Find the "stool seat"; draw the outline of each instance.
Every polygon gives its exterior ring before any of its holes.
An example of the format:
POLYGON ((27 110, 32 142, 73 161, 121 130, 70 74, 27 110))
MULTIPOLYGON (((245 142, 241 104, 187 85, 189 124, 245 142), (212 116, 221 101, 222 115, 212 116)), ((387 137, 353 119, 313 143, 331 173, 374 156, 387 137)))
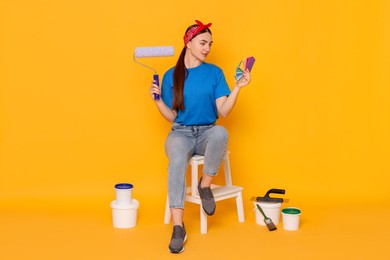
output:
MULTIPOLYGON (((211 185, 211 189, 213 193, 215 201, 219 201, 231 198, 236 198, 237 211, 239 223, 245 221, 244 215, 242 194, 243 188, 239 186, 232 185, 229 156, 230 152, 228 151, 224 157, 224 165, 225 185, 211 185)), ((199 180, 198 171, 200 165, 204 164, 204 156, 200 155, 195 155, 190 158, 189 163, 191 166, 191 186, 187 187, 186 192, 186 201, 200 205, 200 211, 201 233, 206 235, 207 231, 207 214, 203 211, 200 197, 198 193, 197 188, 199 180)), ((169 200, 167 195, 166 209, 165 212, 164 223, 169 225, 171 216, 169 205, 169 200)))

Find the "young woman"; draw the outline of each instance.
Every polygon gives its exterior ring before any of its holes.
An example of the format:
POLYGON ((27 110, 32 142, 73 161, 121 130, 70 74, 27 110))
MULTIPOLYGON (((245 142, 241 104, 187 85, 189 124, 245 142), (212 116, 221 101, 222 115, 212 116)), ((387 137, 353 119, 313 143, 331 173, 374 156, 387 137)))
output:
POLYGON ((184 249, 184 243, 187 237, 183 221, 183 214, 186 191, 186 171, 189 159, 195 154, 205 155, 203 174, 198 185, 198 189, 202 203, 202 207, 206 214, 213 215, 216 207, 214 198, 210 186, 214 177, 217 173, 226 151, 228 139, 226 128, 214 124, 219 116, 225 117, 230 113, 234 106, 241 88, 250 83, 250 74, 247 70, 243 76, 234 86, 230 92, 230 90, 222 70, 217 66, 204 62, 210 52, 213 41, 210 29, 211 23, 206 25, 196 20, 196 24, 189 26, 184 35, 184 47, 175 66, 167 71, 163 77, 161 89, 153 83, 149 93, 153 99, 154 94, 161 95, 161 99, 154 101, 159 111, 166 120, 173 123, 171 130, 165 142, 165 150, 169 160, 168 173, 168 193, 173 225, 173 232, 169 247, 171 253, 181 253, 184 249))

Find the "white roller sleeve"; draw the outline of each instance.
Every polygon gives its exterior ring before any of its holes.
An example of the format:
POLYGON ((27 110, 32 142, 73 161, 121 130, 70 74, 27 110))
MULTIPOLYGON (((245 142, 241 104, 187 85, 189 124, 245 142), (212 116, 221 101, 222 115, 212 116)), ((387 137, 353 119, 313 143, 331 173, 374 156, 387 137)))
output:
POLYGON ((139 58, 146 57, 156 57, 173 56, 174 54, 174 50, 173 46, 159 46, 157 47, 139 47, 135 49, 135 54, 134 52, 135 57, 139 58))

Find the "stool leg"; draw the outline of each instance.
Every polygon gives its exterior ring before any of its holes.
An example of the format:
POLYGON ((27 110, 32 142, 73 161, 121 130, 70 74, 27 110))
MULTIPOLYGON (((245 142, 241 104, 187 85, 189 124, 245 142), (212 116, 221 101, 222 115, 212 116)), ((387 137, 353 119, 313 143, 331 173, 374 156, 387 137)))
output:
POLYGON ((245 222, 244 213, 243 205, 242 192, 239 192, 238 196, 236 198, 237 209, 238 217, 239 222, 245 222))
POLYGON ((191 163, 191 196, 193 196, 194 197, 198 195, 197 193, 198 177, 198 171, 199 165, 197 161, 193 161, 195 162, 191 163))
POLYGON ((207 234, 207 217, 206 213, 202 210, 202 206, 200 203, 200 220, 201 230, 201 234, 207 234))
POLYGON ((229 156, 228 151, 225 155, 224 160, 224 168, 225 180, 226 186, 232 186, 232 181, 231 172, 229 156))
POLYGON ((169 203, 169 199, 167 195, 166 206, 164 219, 164 223, 166 224, 170 224, 171 213, 170 210, 169 203))

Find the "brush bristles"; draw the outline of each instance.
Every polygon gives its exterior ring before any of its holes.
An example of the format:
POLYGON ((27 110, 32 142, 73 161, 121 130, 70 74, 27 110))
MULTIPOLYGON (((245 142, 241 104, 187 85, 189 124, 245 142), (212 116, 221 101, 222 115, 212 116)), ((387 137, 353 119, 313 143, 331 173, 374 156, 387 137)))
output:
POLYGON ((173 56, 174 54, 174 50, 173 46, 160 46, 156 47, 139 47, 135 49, 135 51, 134 55, 136 58, 153 57, 158 57, 173 56))
POLYGON ((270 218, 266 218, 265 220, 264 218, 264 221, 267 226, 270 232, 271 231, 276 230, 277 228, 275 224, 274 224, 270 218))

